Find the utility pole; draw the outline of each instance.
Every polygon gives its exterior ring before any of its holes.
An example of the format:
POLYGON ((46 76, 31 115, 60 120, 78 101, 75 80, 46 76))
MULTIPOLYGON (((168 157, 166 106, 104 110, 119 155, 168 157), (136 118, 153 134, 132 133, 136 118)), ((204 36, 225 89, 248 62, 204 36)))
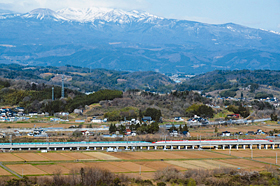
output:
POLYGON ((52 87, 52 101, 54 101, 54 87, 52 87))
POLYGON ((9 135, 10 139, 9 139, 11 146, 12 144, 12 135, 11 134, 9 135))
POLYGON ((49 144, 50 146, 49 140, 49 136, 47 134, 46 138, 47 146, 47 150, 49 150, 49 144))
POLYGON ((276 166, 277 164, 277 151, 276 153, 276 166))

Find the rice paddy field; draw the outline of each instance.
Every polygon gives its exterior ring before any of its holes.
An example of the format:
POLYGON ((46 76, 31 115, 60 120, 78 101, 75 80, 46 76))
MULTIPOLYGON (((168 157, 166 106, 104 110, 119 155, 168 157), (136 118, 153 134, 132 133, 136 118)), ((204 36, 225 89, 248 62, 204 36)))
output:
POLYGON ((230 168, 245 170, 254 170, 258 171, 265 170, 269 167, 280 167, 280 158, 278 159, 279 165, 276 164, 276 154, 280 154, 280 149, 247 150, 231 150, 231 153, 227 150, 184 150, 162 151, 147 151, 125 152, 112 152, 58 151, 44 153, 38 152, 14 152, 0 153, 0 161, 3 165, 0 169, 0 177, 15 176, 13 173, 14 172, 20 175, 33 176, 48 176, 59 172, 62 174, 69 174, 72 169, 78 171, 83 167, 97 167, 110 170, 110 172, 127 174, 127 175, 135 177, 139 176, 145 179, 153 178, 154 172, 169 167, 173 167, 181 171, 192 169, 214 169, 227 167, 230 168))

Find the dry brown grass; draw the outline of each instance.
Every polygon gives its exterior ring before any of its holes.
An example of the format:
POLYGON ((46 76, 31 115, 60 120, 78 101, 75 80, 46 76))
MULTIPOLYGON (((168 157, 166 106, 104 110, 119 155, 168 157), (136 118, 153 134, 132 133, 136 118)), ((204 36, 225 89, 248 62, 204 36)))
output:
POLYGON ((23 175, 40 175, 47 174, 47 173, 29 164, 18 164, 14 165, 7 165, 7 167, 21 175, 23 172, 23 175))
POLYGON ((10 175, 12 174, 8 172, 2 168, 0 168, 0 176, 5 176, 10 175))
POLYGON ((94 158, 91 156, 87 155, 84 153, 61 153, 62 155, 67 156, 71 158, 77 159, 80 160, 96 160, 96 158, 94 158))
POLYGON ((66 156, 61 153, 41 153, 40 155, 52 161, 57 161, 74 160, 75 158, 70 157, 66 156))
POLYGON ((112 163, 112 165, 126 169, 132 172, 135 172, 140 171, 140 167, 141 167, 141 171, 153 171, 155 170, 148 167, 141 165, 131 162, 110 162, 111 165, 112 163))
POLYGON ((234 165, 246 170, 265 170, 267 166, 266 164, 258 162, 245 159, 229 159, 227 160, 218 160, 218 161, 229 164, 234 165))
POLYGON ((100 152, 84 152, 84 154, 85 154, 100 160, 119 160, 121 159, 108 154, 100 152))
POLYGON ((110 170, 112 172, 131 172, 128 169, 117 166, 112 164, 108 162, 92 162, 90 163, 86 163, 84 164, 88 167, 98 167, 98 168, 110 170))
POLYGON ((0 160, 1 162, 5 162, 20 161, 24 161, 24 160, 16 156, 11 153, 0 153, 0 160))
POLYGON ((60 174, 67 174, 71 171, 70 170, 62 166, 56 165, 36 165, 35 167, 49 174, 53 174, 59 171, 60 172, 62 173, 60 174))
POLYGON ((26 161, 47 161, 50 160, 46 158, 42 156, 41 157, 39 153, 16 153, 13 155, 15 155, 26 161))
POLYGON ((134 162, 137 164, 145 166, 150 168, 154 170, 159 170, 163 169, 167 167, 170 167, 175 168, 179 170, 186 170, 185 168, 178 166, 167 163, 169 162, 161 161, 142 161, 138 162, 134 162))
MULTIPOLYGON (((276 164, 276 158, 255 158, 253 159, 259 161, 272 164, 276 164)), ((277 156, 277 164, 280 165, 280 157, 278 158, 277 156)))
MULTIPOLYGON (((253 157, 271 157, 276 156, 276 154, 277 152, 280 156, 280 150, 278 149, 273 150, 269 149, 265 150, 267 149, 258 150, 260 149, 254 149, 253 152, 253 157)), ((252 154, 251 150, 247 149, 246 150, 240 149, 242 150, 231 150, 231 154, 232 156, 243 157, 251 157, 251 152, 252 154)), ((220 150, 217 152, 224 154, 229 154, 229 150, 220 150)))
POLYGON ((177 151, 171 152, 178 155, 179 155, 183 157, 183 159, 194 159, 211 158, 228 158, 228 156, 220 154, 214 153, 216 152, 202 151, 187 151, 181 150, 183 151, 177 151))
POLYGON ((184 168, 187 170, 188 169, 194 169, 198 168, 196 165, 188 164, 183 161, 167 161, 167 163, 177 166, 184 168))
POLYGON ((62 166, 70 170, 73 169, 77 169, 78 170, 82 168, 82 167, 86 167, 87 166, 83 163, 59 163, 58 165, 62 166))

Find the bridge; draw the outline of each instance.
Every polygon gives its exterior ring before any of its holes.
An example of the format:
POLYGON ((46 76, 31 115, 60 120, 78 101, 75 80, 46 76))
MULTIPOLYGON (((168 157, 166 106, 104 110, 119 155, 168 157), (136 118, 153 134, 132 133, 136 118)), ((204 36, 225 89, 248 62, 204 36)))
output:
POLYGON ((255 148, 260 149, 265 149, 272 148, 270 149, 280 148, 280 141, 275 141, 264 139, 230 139, 226 140, 189 140, 167 141, 148 142, 144 141, 113 141, 109 142, 105 141, 99 142, 48 142, 26 143, 0 143, 0 148, 2 151, 11 150, 55 150, 53 151, 60 150, 105 150, 113 148, 117 150, 179 150, 212 148, 215 149, 244 149, 248 148, 251 149, 255 148))

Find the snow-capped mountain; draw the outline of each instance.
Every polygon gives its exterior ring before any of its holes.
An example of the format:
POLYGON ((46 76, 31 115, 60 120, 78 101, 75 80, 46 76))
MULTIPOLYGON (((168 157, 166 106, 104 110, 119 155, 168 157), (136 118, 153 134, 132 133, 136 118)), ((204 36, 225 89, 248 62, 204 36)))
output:
POLYGON ((142 70, 154 70, 162 72, 181 72, 200 73, 218 69, 280 69, 280 37, 279 33, 246 27, 232 23, 218 25, 214 25, 184 20, 167 19, 144 12, 91 7, 93 8, 81 9, 69 8, 56 11, 48 9, 36 9, 24 14, 7 13, 0 15, 0 62, 40 65, 63 65, 67 64, 91 67, 133 71, 142 70))
POLYGON ((25 18, 33 18, 42 19, 46 18, 50 19, 51 18, 55 20, 71 21, 82 22, 82 23, 89 22, 94 22, 98 20, 109 22, 116 22, 121 24, 126 23, 130 23, 136 21, 142 21, 144 20, 148 22, 151 22, 158 19, 164 19, 157 16, 152 15, 146 12, 140 12, 135 10, 131 11, 127 11, 114 9, 104 8, 91 7, 91 8, 82 9, 72 8, 66 8, 61 10, 55 11, 49 9, 45 9, 41 8, 33 10, 22 16, 25 18))

